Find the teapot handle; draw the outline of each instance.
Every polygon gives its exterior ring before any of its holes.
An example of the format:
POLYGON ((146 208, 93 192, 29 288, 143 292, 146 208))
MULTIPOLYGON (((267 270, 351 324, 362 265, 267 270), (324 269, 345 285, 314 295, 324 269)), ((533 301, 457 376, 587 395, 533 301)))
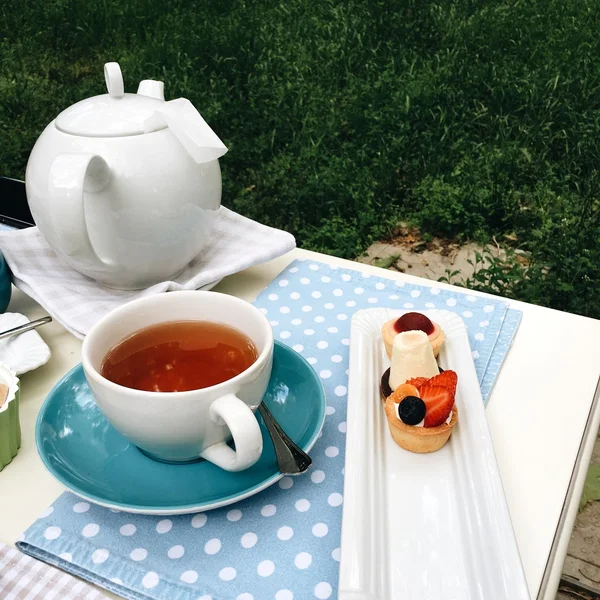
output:
POLYGON ((83 261, 89 266, 105 268, 113 265, 98 256, 91 243, 85 217, 84 192, 91 195, 102 191, 110 184, 111 178, 110 169, 104 159, 97 155, 85 153, 75 154, 64 153, 57 156, 50 167, 48 180, 50 213, 56 236, 60 246, 65 254, 71 258, 83 261))

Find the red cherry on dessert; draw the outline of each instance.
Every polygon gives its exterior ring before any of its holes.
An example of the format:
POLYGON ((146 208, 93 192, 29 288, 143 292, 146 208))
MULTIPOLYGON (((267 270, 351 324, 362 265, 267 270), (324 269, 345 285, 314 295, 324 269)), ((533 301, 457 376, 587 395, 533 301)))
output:
POLYGON ((430 319, 421 313, 415 312, 409 312, 401 316, 394 324, 394 330, 398 333, 409 331, 419 330, 424 332, 429 336, 434 330, 434 326, 430 319))

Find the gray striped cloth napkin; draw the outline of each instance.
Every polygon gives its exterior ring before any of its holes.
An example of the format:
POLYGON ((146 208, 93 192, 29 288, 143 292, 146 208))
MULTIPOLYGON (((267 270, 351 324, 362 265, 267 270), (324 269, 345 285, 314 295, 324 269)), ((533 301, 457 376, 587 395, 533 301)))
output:
POLYGON ((109 600, 106 596, 94 588, 70 575, 23 554, 16 549, 0 543, 0 599, 5 600, 109 600))
POLYGON ((77 337, 82 338, 99 319, 118 306, 137 298, 168 291, 185 290, 195 290, 215 283, 224 277, 270 260, 286 253, 295 247, 295 238, 289 233, 263 225, 221 206, 219 216, 209 244, 199 257, 193 260, 180 275, 172 281, 164 281, 144 290, 130 291, 108 289, 71 268, 56 255, 37 228, 0 232, 0 248, 11 270, 14 284, 44 307, 49 314, 77 337))

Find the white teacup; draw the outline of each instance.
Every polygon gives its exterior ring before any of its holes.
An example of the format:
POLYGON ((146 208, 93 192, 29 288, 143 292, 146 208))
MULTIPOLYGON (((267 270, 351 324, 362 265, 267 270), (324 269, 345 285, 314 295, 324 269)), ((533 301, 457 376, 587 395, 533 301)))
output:
POLYGON ((273 333, 267 318, 254 306, 233 296, 213 292, 181 291, 161 294, 136 300, 116 309, 103 318, 90 331, 83 342, 82 363, 88 383, 98 406, 115 429, 152 458, 172 462, 183 462, 203 458, 228 471, 240 471, 253 465, 262 453, 262 437, 258 423, 253 413, 258 407, 266 391, 272 370, 273 348, 273 333), (103 359, 114 345, 139 330, 159 323, 184 320, 198 320, 216 322, 237 328, 252 340, 259 353, 257 360, 246 370, 229 380, 207 388, 181 392, 153 392, 136 390, 113 383, 100 374, 103 359), (235 444, 235 451, 225 443, 232 438, 235 444))

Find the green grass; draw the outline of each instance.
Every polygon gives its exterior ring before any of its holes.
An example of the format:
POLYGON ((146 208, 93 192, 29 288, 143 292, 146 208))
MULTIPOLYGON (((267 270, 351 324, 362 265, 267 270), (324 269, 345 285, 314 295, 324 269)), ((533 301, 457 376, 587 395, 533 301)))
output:
POLYGON ((22 178, 30 149, 41 130, 61 109, 86 96, 103 92, 102 64, 112 59, 120 62, 129 92, 144 78, 164 79, 167 97, 189 97, 230 149, 222 161, 225 205, 261 221, 293 232, 301 246, 353 258, 400 220, 412 220, 428 233, 485 240, 492 235, 515 234, 519 246, 531 253, 531 265, 526 273, 515 261, 481 273, 469 285, 600 318, 600 35, 600 10, 592 0, 395 2, 389 1, 172 1, 4 0, 0 25, 0 173, 22 178))

